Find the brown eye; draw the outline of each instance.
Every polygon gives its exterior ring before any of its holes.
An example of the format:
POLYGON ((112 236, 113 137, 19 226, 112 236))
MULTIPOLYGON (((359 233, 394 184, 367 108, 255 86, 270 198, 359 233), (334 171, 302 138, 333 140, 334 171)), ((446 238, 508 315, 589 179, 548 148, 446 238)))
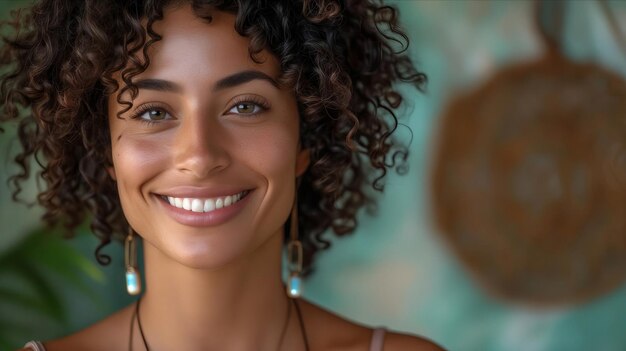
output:
POLYGON ((159 109, 151 109, 149 110, 144 112, 140 117, 143 119, 152 121, 156 121, 163 120, 167 118, 168 114, 166 111, 159 109))
POLYGON ((244 103, 239 103, 236 107, 238 112, 240 113, 247 114, 255 112, 255 105, 252 103, 246 102, 242 102, 244 103))
POLYGON ((244 101, 235 104, 228 112, 229 113, 244 115, 254 115, 259 113, 266 109, 265 107, 257 103, 250 101, 244 101))

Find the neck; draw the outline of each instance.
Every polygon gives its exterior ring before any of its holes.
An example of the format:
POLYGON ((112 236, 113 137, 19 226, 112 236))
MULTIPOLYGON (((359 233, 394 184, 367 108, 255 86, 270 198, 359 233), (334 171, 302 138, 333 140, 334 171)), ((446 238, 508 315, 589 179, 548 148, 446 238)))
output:
MULTIPOLYGON (((286 318, 289 303, 281 278, 281 257, 282 235, 277 234, 244 259, 213 270, 205 270, 186 267, 168 258, 148 243, 144 243, 144 258, 146 265, 146 291, 142 299, 140 315, 144 333, 151 351, 168 350, 276 350, 286 318)), ((136 350, 142 350, 143 344, 139 335, 135 333, 136 350)))

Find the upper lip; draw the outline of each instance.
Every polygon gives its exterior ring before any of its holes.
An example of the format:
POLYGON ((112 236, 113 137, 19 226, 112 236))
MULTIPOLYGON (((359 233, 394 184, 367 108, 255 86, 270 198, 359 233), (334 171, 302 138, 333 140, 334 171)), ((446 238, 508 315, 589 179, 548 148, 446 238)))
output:
POLYGON ((154 193, 159 195, 180 198, 212 198, 223 197, 240 193, 247 190, 252 190, 249 188, 238 186, 221 186, 218 188, 201 187, 191 186, 178 186, 160 190, 154 193))

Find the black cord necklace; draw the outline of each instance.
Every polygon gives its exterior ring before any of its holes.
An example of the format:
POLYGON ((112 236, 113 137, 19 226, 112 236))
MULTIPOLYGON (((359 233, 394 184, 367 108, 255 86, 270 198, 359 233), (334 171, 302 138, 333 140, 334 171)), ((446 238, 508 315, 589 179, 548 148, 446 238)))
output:
MULTIPOLYGON (((134 327, 134 322, 136 318, 139 329, 140 334, 146 351, 150 351, 147 341, 144 334, 140 318, 139 310, 140 308, 141 296, 136 303, 134 312, 131 319, 130 329, 129 344, 129 351, 132 351, 132 347, 134 327)), ((306 330, 304 324, 301 311, 297 300, 293 299, 290 299, 295 305, 302 337, 305 345, 305 350, 309 351, 308 339, 306 334, 306 330)), ((282 329, 278 347, 277 348, 278 351, 282 346, 283 341, 287 328, 291 313, 291 303, 289 303, 286 320, 282 329)))
POLYGON ((149 348, 145 337, 144 334, 140 318, 139 309, 141 300, 141 296, 137 301, 135 311, 135 315, 137 319, 137 323, 139 328, 139 331, 143 341, 143 343, 146 349, 146 351, 149 351, 149 348))
POLYGON ((309 347, 308 340, 305 327, 304 324, 301 311, 297 299, 293 299, 296 309, 300 327, 301 331, 301 332, 305 346, 305 351, 309 351, 309 347))

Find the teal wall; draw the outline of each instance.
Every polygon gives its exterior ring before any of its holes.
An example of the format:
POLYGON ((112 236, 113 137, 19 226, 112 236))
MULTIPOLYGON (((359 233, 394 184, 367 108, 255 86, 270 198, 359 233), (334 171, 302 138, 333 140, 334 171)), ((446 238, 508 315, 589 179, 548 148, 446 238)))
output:
MULTIPOLYGON (((532 1, 470 1, 399 0, 391 2, 400 8, 402 19, 412 38, 410 50, 416 62, 430 76, 426 95, 406 89, 409 103, 401 120, 413 130, 409 173, 405 176, 389 175, 385 194, 380 197, 378 213, 373 217, 364 214, 360 219, 360 228, 355 235, 334 242, 331 250, 320 255, 317 272, 306 284, 306 297, 347 317, 372 325, 385 325, 395 329, 426 335, 452 350, 488 351, 493 350, 626 350, 626 286, 594 300, 578 305, 542 309, 513 304, 491 297, 473 280, 441 239, 434 226, 429 201, 429 176, 438 118, 445 103, 457 92, 488 78, 491 73, 504 65, 536 57, 542 52, 532 26, 532 1)), ((91 297, 63 289, 63 301, 70 314, 67 322, 62 328, 48 320, 40 323, 52 327, 27 330, 15 338, 48 338, 74 330, 103 316, 131 301, 124 295, 122 284, 121 247, 113 244, 107 251, 115 256, 113 266, 105 268, 102 283, 93 283, 95 293, 91 297)), ((567 53, 576 60, 594 60, 626 75, 626 56, 620 52, 595 1, 570 1, 565 33, 567 53)), ((10 203, 7 188, 0 188, 0 254, 15 245, 26 231, 36 226, 37 211, 10 203)), ((71 244, 92 260, 95 241, 86 235, 71 244)), ((611 5, 626 31, 626 2, 610 1, 611 5)), ((8 165, 0 158, 0 182, 6 177, 8 165)), ((3 157, 8 144, 6 135, 1 135, 0 142, 3 157)), ((5 8, 16 3, 3 0, 0 4, 5 8)), ((400 135, 408 141, 409 134, 400 128, 400 135)), ((61 278, 56 284, 61 290, 66 285, 61 278)), ((0 315, 4 312, 0 298, 0 315)), ((85 281, 93 280, 83 275, 85 281)))

